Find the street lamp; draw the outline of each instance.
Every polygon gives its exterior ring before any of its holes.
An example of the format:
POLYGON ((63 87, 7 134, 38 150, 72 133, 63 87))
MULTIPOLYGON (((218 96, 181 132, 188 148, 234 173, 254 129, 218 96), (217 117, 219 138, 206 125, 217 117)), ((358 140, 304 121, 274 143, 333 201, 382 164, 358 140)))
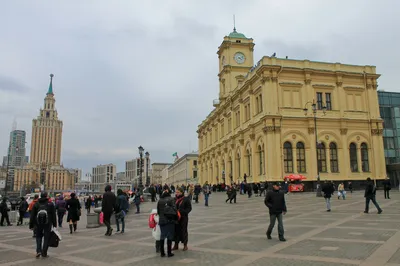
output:
POLYGON ((143 156, 144 148, 141 146, 138 147, 139 151, 140 159, 140 163, 139 170, 140 168, 139 175, 139 189, 140 193, 142 193, 143 187, 142 177, 143 167, 143 156))
MULTIPOLYGON (((312 102, 310 101, 306 103, 304 108, 303 110, 306 117, 308 114, 308 108, 310 104, 311 106, 314 120, 315 136, 316 150, 317 170, 317 189, 316 196, 318 197, 322 197, 322 191, 320 183, 320 165, 318 157, 318 147, 319 145, 318 140, 317 121, 317 105, 314 99, 312 102)), ((319 110, 322 110, 324 115, 326 114, 327 107, 325 105, 321 104, 321 109, 319 110)))
POLYGON ((150 183, 150 178, 148 173, 149 169, 149 165, 150 153, 148 152, 145 153, 146 163, 146 186, 149 187, 150 183))

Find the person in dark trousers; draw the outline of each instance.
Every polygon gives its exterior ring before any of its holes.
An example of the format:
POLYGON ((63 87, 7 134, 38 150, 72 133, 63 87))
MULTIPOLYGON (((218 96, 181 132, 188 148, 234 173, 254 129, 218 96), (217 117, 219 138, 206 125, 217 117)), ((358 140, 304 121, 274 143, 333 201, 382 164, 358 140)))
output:
POLYGON ((112 213, 113 213, 116 202, 116 198, 115 194, 111 191, 111 187, 112 186, 108 185, 105 188, 105 193, 103 194, 102 201, 102 210, 104 217, 104 224, 106 225, 107 229, 106 233, 104 234, 107 236, 111 236, 112 234, 113 228, 112 230, 110 221, 112 213))
POLYGON ((352 194, 353 190, 353 186, 352 182, 348 182, 348 188, 351 194, 352 194))
POLYGON ((115 211, 115 216, 116 222, 117 232, 120 232, 119 222, 121 221, 122 228, 121 233, 122 234, 124 233, 125 227, 125 221, 124 219, 126 214, 126 210, 129 208, 129 204, 126 195, 124 195, 122 190, 120 189, 117 190, 117 195, 115 211))
POLYGON ((194 192, 195 198, 194 196, 195 203, 199 203, 199 196, 201 192, 202 189, 200 184, 196 184, 194 188, 194 192))
POLYGON ((42 192, 39 200, 33 207, 30 218, 30 222, 29 227, 32 231, 36 225, 36 258, 39 258, 41 256, 45 258, 49 256, 47 254, 48 248, 48 243, 52 227, 57 228, 56 214, 55 207, 53 203, 49 202, 47 192, 42 192))
POLYGON ((68 211, 67 220, 69 223, 70 233, 71 235, 74 230, 74 233, 77 229, 77 223, 80 219, 81 213, 81 205, 79 201, 76 197, 76 195, 75 193, 71 193, 71 197, 66 203, 66 210, 68 211))
POLYGON ((151 184, 151 186, 149 188, 149 192, 151 195, 151 201, 154 202, 156 201, 156 190, 153 184, 151 184))
POLYGON ((66 201, 65 201, 63 196, 61 195, 60 195, 56 204, 56 208, 58 219, 58 225, 61 229, 62 227, 63 218, 66 212, 66 201))
POLYGON ((4 221, 5 219, 8 226, 12 226, 12 225, 9 220, 9 216, 8 213, 10 210, 7 205, 7 198, 3 196, 2 201, 0 204, 0 209, 1 217, 0 226, 4 226, 4 221))
POLYGON ((283 191, 280 191, 280 184, 277 182, 273 184, 273 190, 268 192, 267 193, 264 203, 269 208, 270 220, 270 224, 266 233, 268 239, 271 239, 271 234, 273 229, 275 225, 276 220, 278 220, 278 233, 280 241, 287 241, 284 237, 283 216, 287 211, 285 200, 285 195, 283 191))
POLYGON ((26 211, 27 212, 29 205, 24 197, 21 197, 21 201, 19 205, 19 221, 17 222, 17 226, 19 225, 23 225, 23 219, 25 215, 26 211))
MULTIPOLYGON (((28 211, 30 214, 30 216, 32 216, 32 212, 34 205, 38 202, 39 198, 39 195, 37 194, 35 194, 33 201, 29 204, 28 211)), ((36 238, 36 227, 34 224, 34 227, 32 231, 33 231, 33 236, 31 237, 36 238)))
POLYGON ((390 199, 389 192, 391 189, 391 183, 389 178, 387 178, 383 181, 384 189, 384 193, 385 199, 390 199))
POLYGON ((92 199, 91 196, 89 196, 86 201, 86 206, 85 206, 87 210, 88 215, 90 212, 91 207, 92 203, 92 199))
POLYGON ((334 186, 332 182, 329 182, 325 180, 324 184, 322 185, 322 189, 321 189, 324 194, 324 197, 326 202, 327 212, 331 212, 331 200, 330 202, 331 197, 334 193, 334 186))
POLYGON ((229 200, 231 204, 232 203, 232 199, 236 205, 237 191, 236 185, 232 185, 231 187, 231 191, 229 196, 229 200))
POLYGON ((172 241, 174 240, 175 230, 175 224, 177 223, 176 208, 174 200, 173 200, 168 189, 163 192, 157 205, 157 213, 159 217, 159 223, 161 232, 160 243, 160 249, 161 257, 166 257, 164 246, 166 238, 167 240, 167 256, 170 257, 175 256, 172 252, 172 241), (175 215, 170 214, 175 210, 175 215))
POLYGON ((377 213, 380 214, 381 214, 383 210, 381 209, 379 205, 376 201, 376 187, 373 181, 368 176, 367 181, 367 185, 365 191, 364 197, 366 198, 365 210, 364 213, 368 213, 369 211, 369 204, 371 200, 379 212, 377 213))
POLYGON ((178 250, 179 248, 179 242, 182 242, 184 245, 183 251, 189 250, 188 249, 188 226, 189 218, 188 216, 192 209, 192 207, 191 200, 187 197, 184 196, 185 191, 181 188, 176 189, 176 196, 175 203, 177 210, 181 213, 181 217, 175 227, 175 244, 173 250, 178 250))

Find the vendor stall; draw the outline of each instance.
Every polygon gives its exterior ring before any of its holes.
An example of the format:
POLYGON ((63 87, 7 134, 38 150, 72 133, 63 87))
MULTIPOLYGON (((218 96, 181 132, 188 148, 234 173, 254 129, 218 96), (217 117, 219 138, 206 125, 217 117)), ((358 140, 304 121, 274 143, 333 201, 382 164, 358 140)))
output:
POLYGON ((300 174, 292 174, 284 177, 285 180, 290 182, 288 187, 288 191, 291 192, 303 192, 304 190, 304 184, 301 182, 306 179, 306 177, 300 174))

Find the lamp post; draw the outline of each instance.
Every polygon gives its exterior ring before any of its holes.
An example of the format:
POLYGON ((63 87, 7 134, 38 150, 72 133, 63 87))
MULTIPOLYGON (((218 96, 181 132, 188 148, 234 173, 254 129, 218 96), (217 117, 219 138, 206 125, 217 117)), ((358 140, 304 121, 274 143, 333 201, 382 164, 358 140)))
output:
POLYGON ((148 152, 145 153, 146 163, 146 187, 149 187, 150 185, 150 178, 148 173, 149 169, 149 165, 150 153, 148 152))
POLYGON ((138 185, 140 193, 142 193, 143 187, 142 177, 143 167, 143 156, 144 148, 141 146, 138 147, 139 151, 140 158, 139 173, 139 185, 138 185))
MULTIPOLYGON (((318 157, 318 149, 319 145, 318 140, 317 121, 317 106, 315 102, 315 100, 311 101, 313 102, 310 101, 306 103, 304 108, 303 110, 306 116, 308 115, 308 111, 309 105, 311 105, 312 113, 313 113, 315 134, 316 153, 317 167, 317 187, 316 196, 318 197, 322 197, 322 191, 320 183, 320 165, 318 157)), ((322 104, 321 108, 323 112, 324 116, 326 112, 326 106, 322 104)))

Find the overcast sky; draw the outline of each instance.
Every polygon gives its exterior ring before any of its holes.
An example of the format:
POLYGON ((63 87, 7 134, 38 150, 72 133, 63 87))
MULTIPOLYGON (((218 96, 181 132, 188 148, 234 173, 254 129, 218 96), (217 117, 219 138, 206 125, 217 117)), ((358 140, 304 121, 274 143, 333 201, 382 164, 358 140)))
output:
POLYGON ((255 63, 263 56, 276 52, 278 57, 288 56, 292 58, 377 66, 377 71, 382 75, 379 81, 379 88, 388 91, 400 91, 397 80, 399 73, 400 1, 353 0, 322 1, 318 0, 266 1, 201 0, 159 1, 108 0, 40 1, 0 1, 0 153, 5 156, 8 145, 8 136, 15 116, 19 129, 27 131, 29 152, 30 146, 32 119, 38 115, 48 88, 49 74, 55 73, 53 86, 59 118, 64 122, 62 159, 64 166, 82 168, 85 173, 97 164, 116 163, 118 171, 124 171, 124 161, 138 156, 137 146, 141 145, 150 152, 153 162, 172 162, 172 153, 177 152, 180 156, 191 150, 197 150, 197 127, 212 109, 212 100, 218 97, 218 58, 216 52, 225 35, 229 34, 233 29, 232 15, 236 14, 236 29, 255 40, 255 63))

